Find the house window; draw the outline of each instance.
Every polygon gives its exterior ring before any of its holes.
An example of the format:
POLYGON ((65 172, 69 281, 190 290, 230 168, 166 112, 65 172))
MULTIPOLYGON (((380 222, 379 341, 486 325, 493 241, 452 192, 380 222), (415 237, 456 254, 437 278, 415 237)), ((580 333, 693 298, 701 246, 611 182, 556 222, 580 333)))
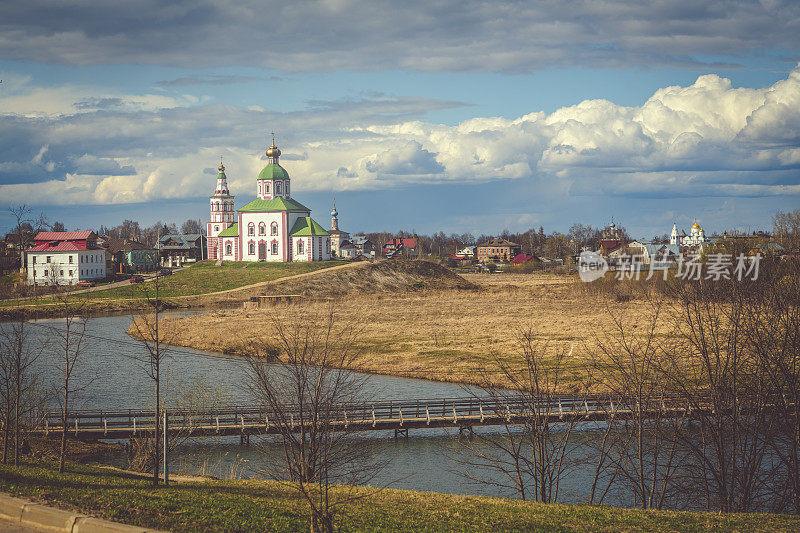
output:
POLYGON ((273 236, 277 236, 278 234, 278 225, 276 222, 272 222, 271 225, 271 235, 273 236))
POLYGON ((255 253, 255 244, 253 243, 249 243, 249 255, 254 255, 255 253))
POLYGON ((69 271, 69 276, 72 277, 73 275, 73 270, 69 270, 68 273, 69 271))
POLYGON ((71 254, 68 258, 69 265, 70 264, 74 263, 73 262, 73 257, 71 254))
POLYGON ((51 261, 51 256, 46 256, 46 263, 50 263, 51 261))
POLYGON ((248 235, 252 236, 255 235, 255 226, 252 222, 248 224, 248 235))
POLYGON ((38 257, 34 256, 32 258, 32 263, 35 264, 36 264, 36 260, 37 258, 38 257))
POLYGON ((278 244, 276 243, 272 243, 272 253, 273 255, 277 255, 278 253, 278 244))
POLYGON ((304 244, 302 240, 299 240, 297 244, 297 253, 299 254, 303 254, 304 252, 304 244))
POLYGON ((259 235, 266 235, 266 225, 263 223, 265 222, 260 222, 259 225, 259 235))
POLYGON ((63 270, 64 269, 60 270, 59 275, 62 276, 64 275, 64 271, 63 270))
POLYGON ((232 253, 232 247, 230 243, 227 243, 226 246, 226 255, 231 255, 232 253))

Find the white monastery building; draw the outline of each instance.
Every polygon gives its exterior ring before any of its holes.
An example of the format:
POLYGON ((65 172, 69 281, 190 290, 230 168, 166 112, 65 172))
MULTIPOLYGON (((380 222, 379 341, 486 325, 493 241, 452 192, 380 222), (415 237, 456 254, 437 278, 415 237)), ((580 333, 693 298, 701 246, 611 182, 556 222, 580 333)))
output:
POLYGON ((688 235, 683 231, 679 234, 678 229, 676 224, 674 224, 671 232, 670 241, 670 245, 691 246, 695 246, 702 245, 706 240, 704 231, 695 220, 695 222, 690 230, 690 234, 688 235))
POLYGON ((257 180, 257 198, 234 212, 234 198, 229 191, 224 166, 220 164, 216 188, 210 199, 210 220, 207 225, 208 245, 208 258, 213 260, 240 261, 268 261, 277 262, 330 260, 331 254, 331 235, 310 217, 311 210, 290 197, 290 178, 286 170, 278 163, 281 152, 276 146, 273 139, 272 145, 265 151, 269 163, 259 174, 257 180))
POLYGON ((71 285, 81 281, 88 281, 106 278, 106 251, 97 246, 97 238, 93 231, 74 231, 72 232, 39 232, 35 238, 35 244, 27 250, 27 279, 29 284, 52 285, 71 285))

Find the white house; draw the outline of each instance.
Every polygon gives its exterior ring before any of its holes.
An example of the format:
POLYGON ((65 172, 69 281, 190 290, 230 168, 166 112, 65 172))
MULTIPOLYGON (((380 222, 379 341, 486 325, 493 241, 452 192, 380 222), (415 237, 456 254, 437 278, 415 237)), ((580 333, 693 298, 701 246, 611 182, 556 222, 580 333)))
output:
POLYGON ((92 231, 76 231, 72 232, 40 232, 36 235, 34 246, 27 250, 27 279, 29 284, 64 285, 70 285, 78 282, 102 279, 106 277, 106 251, 97 247, 97 236, 92 231))

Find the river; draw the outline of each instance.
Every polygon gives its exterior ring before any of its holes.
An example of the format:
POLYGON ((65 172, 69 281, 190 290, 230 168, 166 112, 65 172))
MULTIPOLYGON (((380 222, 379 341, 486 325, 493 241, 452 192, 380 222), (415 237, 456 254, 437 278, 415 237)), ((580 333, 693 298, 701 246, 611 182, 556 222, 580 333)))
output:
MULTIPOLYGON (((73 409, 102 409, 143 408, 152 405, 153 382, 148 376, 141 361, 147 356, 144 347, 126 333, 131 321, 130 315, 94 317, 88 322, 84 353, 73 377, 73 382, 85 388, 75 394, 73 409)), ((379 460, 388 464, 369 484, 405 489, 451 493, 515 497, 506 489, 486 484, 475 484, 461 473, 464 469, 458 459, 462 446, 456 429, 410 430, 408 439, 395 439, 392 431, 373 433, 369 438, 378 439, 379 460)), ((175 348, 170 350, 163 370, 167 389, 172 390, 190 386, 200 380, 208 387, 224 390, 230 402, 240 404, 249 403, 250 397, 246 381, 246 363, 239 358, 194 350, 175 348)), ((181 447, 171 463, 171 471, 178 473, 198 473, 226 477, 257 477, 261 458, 258 446, 240 446, 238 438, 209 438, 194 440, 181 447)), ((469 392, 461 385, 386 376, 369 376, 366 382, 374 399, 410 399, 464 396, 469 392)), ((45 382, 57 391, 61 377, 54 363, 53 328, 63 328, 64 321, 60 319, 30 321, 30 341, 46 343, 47 349, 37 362, 37 369, 45 382)), ((575 467, 563 480, 558 499, 564 503, 582 503, 586 501, 593 474, 593 465, 575 467)), ((603 502, 614 506, 627 504, 611 495, 603 502)), ((493 472, 472 469, 471 474, 496 478, 493 472)), ((484 428, 479 431, 497 431, 484 428)))

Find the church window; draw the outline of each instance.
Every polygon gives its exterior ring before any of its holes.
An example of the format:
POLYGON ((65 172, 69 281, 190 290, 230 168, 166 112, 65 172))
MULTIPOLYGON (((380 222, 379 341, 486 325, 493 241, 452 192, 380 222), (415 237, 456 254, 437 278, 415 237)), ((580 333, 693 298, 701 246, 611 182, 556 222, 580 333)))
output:
POLYGON ((255 253, 255 244, 253 243, 249 243, 249 253, 250 255, 254 255, 255 253))
POLYGON ((269 183, 266 183, 265 186, 265 193, 267 193, 267 195, 270 191, 269 183))
POLYGON ((281 191, 281 184, 280 182, 276 182, 275 185, 275 193, 278 195, 282 194, 281 191))
POLYGON ((219 231, 219 226, 215 226, 215 231, 219 231))
POLYGON ((272 243, 271 250, 273 255, 277 255, 278 253, 278 244, 276 243, 272 243))
POLYGON ((288 197, 289 193, 289 184, 290 183, 286 182, 285 187, 285 193, 288 197))
POLYGON ((266 227, 264 223, 265 222, 260 222, 259 225, 259 235, 266 235, 266 227))
POLYGON ((271 225, 271 235, 273 236, 277 236, 278 234, 278 226, 277 222, 272 222, 271 225))
POLYGON ((252 222, 248 224, 248 235, 251 236, 255 235, 255 226, 252 222))
POLYGON ((232 247, 230 243, 227 243, 226 246, 226 255, 232 255, 232 247))
POLYGON ((297 253, 299 254, 303 254, 304 252, 304 244, 302 240, 299 240, 297 244, 297 253))

